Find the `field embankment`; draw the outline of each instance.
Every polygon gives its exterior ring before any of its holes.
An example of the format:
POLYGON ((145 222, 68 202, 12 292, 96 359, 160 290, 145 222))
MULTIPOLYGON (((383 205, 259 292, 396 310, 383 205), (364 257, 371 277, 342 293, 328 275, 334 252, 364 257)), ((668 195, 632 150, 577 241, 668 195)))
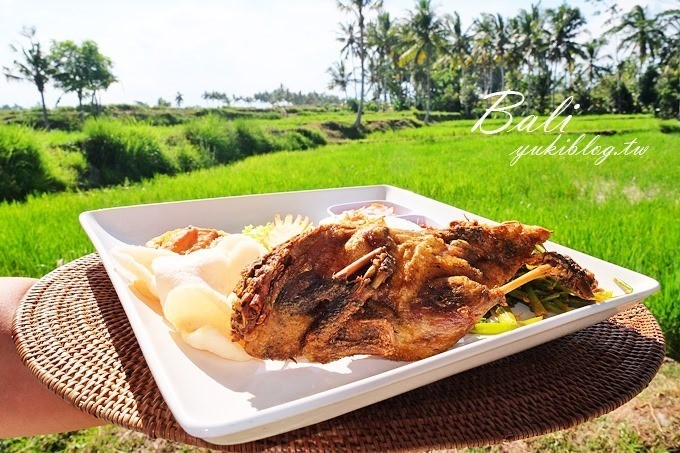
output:
POLYGON ((310 149, 332 142, 362 138, 373 132, 395 130, 423 125, 410 111, 368 116, 365 125, 359 128, 353 127, 350 113, 342 111, 335 112, 297 111, 283 113, 268 111, 242 111, 226 109, 111 109, 106 116, 82 120, 75 110, 63 109, 50 113, 63 121, 54 123, 65 128, 46 131, 31 127, 36 111, 23 111, 0 114, 0 200, 24 200, 29 194, 93 188, 137 181, 161 174, 174 174, 226 164, 249 156, 283 150, 290 151, 310 149))

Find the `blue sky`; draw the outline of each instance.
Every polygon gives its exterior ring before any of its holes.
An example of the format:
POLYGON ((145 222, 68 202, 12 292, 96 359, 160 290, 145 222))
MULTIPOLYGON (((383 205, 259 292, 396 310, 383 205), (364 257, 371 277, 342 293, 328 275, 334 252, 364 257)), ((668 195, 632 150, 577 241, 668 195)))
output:
MULTIPOLYGON (((325 71, 338 58, 340 44, 336 41, 339 22, 349 18, 338 10, 333 0, 222 0, 183 1, 175 0, 132 1, 64 0, 60 1, 0 0, 0 66, 9 65, 14 57, 9 48, 10 42, 20 42, 19 33, 23 26, 36 26, 38 39, 46 46, 52 40, 96 40, 102 53, 113 59, 115 75, 121 80, 101 96, 104 103, 132 103, 139 100, 154 105, 160 96, 171 101, 177 91, 183 93, 186 105, 203 105, 201 95, 205 90, 244 95, 275 88, 281 83, 296 91, 327 91, 328 76, 325 71)), ((530 2, 481 0, 467 1, 433 1, 440 13, 459 12, 466 27, 482 12, 498 12, 507 16, 530 6, 530 2)), ((36 88, 26 83, 8 83, 3 77, 0 81, 0 104, 35 106, 39 99, 36 88)), ((626 11, 636 3, 647 4, 653 12, 678 6, 680 2, 667 0, 625 1, 618 2, 626 11)), ((580 7, 588 19, 588 27, 598 36, 603 18, 590 15, 593 6, 581 0, 569 3, 580 7)), ((416 0, 385 0, 385 10, 402 18, 416 0)), ((53 106, 61 93, 50 88, 46 94, 48 106, 53 106)), ((562 0, 542 0, 542 7, 557 6, 562 0)), ((74 105, 75 96, 63 97, 60 105, 74 105)))

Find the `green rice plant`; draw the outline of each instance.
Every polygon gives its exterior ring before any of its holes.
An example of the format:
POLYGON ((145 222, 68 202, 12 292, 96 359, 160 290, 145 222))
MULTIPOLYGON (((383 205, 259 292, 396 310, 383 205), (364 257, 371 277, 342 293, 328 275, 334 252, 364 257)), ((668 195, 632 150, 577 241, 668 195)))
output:
POLYGON ((24 200, 29 193, 48 190, 55 182, 49 175, 41 154, 40 143, 31 129, 20 126, 0 126, 0 200, 24 200))
MULTIPOLYGON (((473 121, 452 121, 419 128, 370 134, 365 140, 332 144, 305 152, 277 152, 245 158, 227 165, 197 170, 187 174, 157 177, 123 187, 29 197, 24 204, 0 203, 0 242, 14 246, 0 248, 0 275, 42 275, 62 262, 93 251, 77 220, 77 215, 84 210, 131 204, 244 194, 383 183, 396 185, 494 220, 518 220, 528 224, 539 224, 554 231, 553 241, 651 276, 661 282, 661 291, 644 301, 663 327, 670 355, 680 358, 680 275, 677 264, 680 254, 680 232, 675 226, 680 215, 680 156, 677 152, 679 135, 660 133, 659 120, 649 117, 606 117, 575 117, 567 130, 572 141, 582 131, 617 130, 628 131, 602 137, 598 144, 618 147, 634 139, 651 147, 644 156, 612 156, 600 165, 595 165, 593 156, 526 157, 510 167, 511 152, 519 146, 547 144, 555 138, 542 133, 511 133, 489 136, 470 132, 473 121), (58 241, 35 241, 36 237, 59 237, 58 241)), ((271 129, 281 130, 279 120, 272 120, 271 129)), ((267 132, 266 125, 260 122, 255 124, 267 132)), ((174 131, 181 136, 185 125, 174 131)), ((168 134, 165 128, 157 134, 168 134)))
POLYGON ((233 124, 215 115, 206 115, 190 122, 186 125, 185 132, 187 140, 197 148, 205 160, 208 166, 216 164, 221 164, 228 163, 242 157, 240 151, 236 145, 234 140, 235 132, 233 124))
POLYGON ((310 148, 327 144, 327 140, 325 136, 321 131, 314 129, 304 127, 300 127, 295 130, 295 132, 303 136, 309 140, 314 146, 310 146, 310 148))
POLYGON ((669 134, 680 134, 680 122, 676 121, 668 121, 660 124, 660 130, 662 133, 669 134))
POLYGON ((306 128, 298 128, 294 130, 273 131, 271 141, 273 149, 278 150, 304 150, 314 148, 318 146, 326 144, 326 137, 320 132, 306 128))
POLYGON ((186 172, 195 170, 206 167, 207 162, 204 155, 199 150, 199 149, 190 143, 185 141, 185 142, 177 144, 169 149, 178 168, 182 172, 186 172))
POLYGON ((266 153, 272 151, 274 148, 269 138, 261 127, 243 120, 237 120, 234 124, 235 131, 234 138, 235 144, 242 155, 246 156, 266 153))
POLYGON ((83 128, 84 136, 83 147, 90 169, 89 181, 95 185, 105 185, 121 183, 126 180, 137 181, 158 174, 169 174, 176 173, 177 169, 163 148, 162 142, 150 126, 129 122, 105 119, 91 119, 86 122, 83 128))
POLYGON ((207 159, 215 164, 224 164, 250 155, 268 153, 276 148, 271 140, 260 125, 247 120, 240 119, 233 121, 225 119, 216 115, 206 115, 186 125, 186 138, 205 155, 207 159))
POLYGON ((43 153, 43 157, 47 171, 55 183, 51 187, 52 190, 71 189, 87 186, 87 161, 80 149, 74 149, 70 147, 59 147, 46 147, 43 153))

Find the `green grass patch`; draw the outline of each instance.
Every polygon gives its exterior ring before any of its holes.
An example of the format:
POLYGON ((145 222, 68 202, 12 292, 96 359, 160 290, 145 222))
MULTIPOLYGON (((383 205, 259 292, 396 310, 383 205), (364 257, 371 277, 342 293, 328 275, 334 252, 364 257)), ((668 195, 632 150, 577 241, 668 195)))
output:
MULTIPOLYGON (((33 196, 24 204, 0 204, 0 241, 8 245, 0 249, 0 274, 40 276, 60 263, 93 251, 77 220, 78 214, 85 210, 132 204, 256 193, 386 183, 400 186, 495 220, 517 219, 525 223, 542 225, 553 230, 554 241, 654 277, 661 282, 662 290, 645 301, 665 329, 670 353, 677 357, 680 352, 680 271, 677 265, 680 254, 680 230, 675 226, 680 215, 680 156, 677 152, 680 139, 677 134, 662 134, 658 121, 650 117, 605 117, 599 122, 593 117, 573 118, 568 130, 600 130, 609 129, 630 131, 602 137, 597 144, 617 146, 634 139, 651 147, 644 156, 612 156, 600 165, 594 165, 594 158, 585 156, 526 156, 514 166, 509 165, 512 151, 522 145, 547 145, 554 137, 539 133, 515 133, 487 136, 469 133, 473 121, 446 122, 431 126, 371 134, 364 140, 328 145, 305 152, 279 152, 249 157, 226 165, 175 176, 157 176, 132 185, 83 192, 33 196)), ((575 138, 578 133, 568 133, 564 138, 575 138)))
POLYGON ((88 178, 96 185, 107 185, 120 183, 127 180, 136 181, 158 174, 169 174, 174 173, 179 169, 169 156, 155 129, 149 125, 106 119, 95 119, 86 121, 83 130, 85 137, 83 143, 83 150, 89 166, 90 174, 88 178))
POLYGON ((20 126, 0 126, 0 200, 23 200, 31 193, 45 191, 55 186, 58 182, 49 175, 41 142, 35 135, 32 129, 20 126))

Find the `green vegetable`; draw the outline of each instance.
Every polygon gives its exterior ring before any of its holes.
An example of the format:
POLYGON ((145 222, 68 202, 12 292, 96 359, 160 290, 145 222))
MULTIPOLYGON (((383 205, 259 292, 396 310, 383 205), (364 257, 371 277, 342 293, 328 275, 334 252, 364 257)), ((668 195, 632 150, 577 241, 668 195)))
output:
POLYGON ((538 317, 534 317, 524 320, 519 320, 518 323, 519 326, 523 326, 535 323, 539 321, 543 320, 543 316, 536 316, 538 317))
POLYGON ((252 226, 254 225, 249 225, 243 228, 242 234, 247 236, 257 241, 269 250, 268 238, 270 233, 274 227, 273 223, 270 222, 264 225, 252 226))
POLYGON ((493 335, 502 333, 513 330, 517 327, 517 323, 511 324, 513 323, 487 322, 482 322, 475 324, 470 332, 472 333, 484 335, 493 335))
POLYGON ((543 316, 547 314, 547 311, 543 305, 541 301, 537 296, 532 288, 528 286, 527 293, 529 300, 531 310, 538 316, 543 316))
POLYGON ((617 278, 613 278, 614 282, 623 290, 625 294, 629 294, 633 292, 633 290, 632 286, 631 286, 625 282, 617 278))

